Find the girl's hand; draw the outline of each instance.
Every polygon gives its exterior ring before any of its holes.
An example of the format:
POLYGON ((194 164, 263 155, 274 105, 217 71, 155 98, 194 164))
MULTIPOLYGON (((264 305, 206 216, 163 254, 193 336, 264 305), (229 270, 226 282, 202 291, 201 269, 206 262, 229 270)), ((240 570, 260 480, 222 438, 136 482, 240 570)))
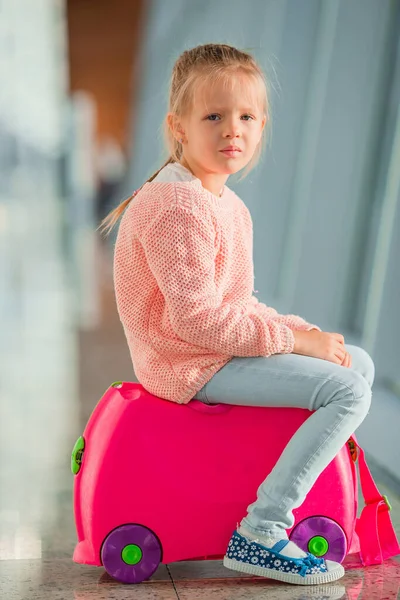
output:
POLYGON ((294 330, 295 343, 293 353, 314 357, 329 361, 347 367, 351 366, 351 358, 344 346, 344 336, 338 333, 322 332, 316 330, 304 331, 294 330))

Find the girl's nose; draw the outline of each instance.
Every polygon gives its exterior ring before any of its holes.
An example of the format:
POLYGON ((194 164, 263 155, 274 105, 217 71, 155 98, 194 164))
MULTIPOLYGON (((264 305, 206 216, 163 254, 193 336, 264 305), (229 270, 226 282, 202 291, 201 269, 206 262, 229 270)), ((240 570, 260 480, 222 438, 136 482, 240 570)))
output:
POLYGON ((235 138, 240 136, 240 131, 238 127, 233 127, 235 128, 228 128, 226 133, 226 137, 231 138, 235 138))
POLYGON ((235 120, 235 121, 232 120, 226 123, 225 137, 231 138, 235 138, 239 136, 240 134, 240 127, 239 123, 235 120))

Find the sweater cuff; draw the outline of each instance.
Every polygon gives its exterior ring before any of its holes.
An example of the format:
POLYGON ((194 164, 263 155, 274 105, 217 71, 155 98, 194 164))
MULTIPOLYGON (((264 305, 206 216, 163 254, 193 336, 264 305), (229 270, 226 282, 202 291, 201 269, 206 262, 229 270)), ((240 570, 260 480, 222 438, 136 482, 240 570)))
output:
POLYGON ((288 354, 293 352, 295 343, 295 339, 293 331, 287 326, 283 324, 279 324, 279 334, 277 331, 277 336, 274 343, 268 347, 264 349, 266 350, 263 356, 270 356, 273 354, 288 354))
POLYGON ((285 347, 282 352, 283 353, 292 353, 294 349, 295 343, 295 339, 293 331, 288 327, 285 326, 286 332, 286 342, 285 347))

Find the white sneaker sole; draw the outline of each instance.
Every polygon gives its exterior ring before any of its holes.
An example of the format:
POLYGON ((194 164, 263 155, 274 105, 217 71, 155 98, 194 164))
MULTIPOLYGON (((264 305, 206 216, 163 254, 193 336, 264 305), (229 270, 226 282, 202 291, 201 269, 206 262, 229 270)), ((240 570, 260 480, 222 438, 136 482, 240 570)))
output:
POLYGON ((223 560, 223 565, 230 569, 246 573, 260 576, 298 585, 313 585, 322 584, 338 580, 345 575, 345 569, 340 564, 333 569, 326 572, 310 575, 303 577, 299 575, 287 573, 273 569, 262 567, 231 559, 225 556, 223 560))

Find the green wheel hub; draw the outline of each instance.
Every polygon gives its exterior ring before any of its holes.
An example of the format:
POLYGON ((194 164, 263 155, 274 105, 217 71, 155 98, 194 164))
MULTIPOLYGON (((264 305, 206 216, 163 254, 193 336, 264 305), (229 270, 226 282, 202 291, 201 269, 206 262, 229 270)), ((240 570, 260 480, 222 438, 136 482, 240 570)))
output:
POLYGON ((129 544, 123 548, 122 553, 122 559, 126 564, 130 565, 134 565, 138 563, 142 558, 142 552, 139 546, 133 544, 129 544))
POLYGON ((329 548, 328 541, 324 537, 320 536, 316 536, 311 538, 308 544, 308 548, 309 552, 318 557, 324 556, 327 552, 329 548))
POLYGON ((85 441, 83 437, 84 436, 80 436, 76 442, 72 451, 71 458, 71 468, 72 474, 76 475, 79 471, 81 467, 82 460, 85 447, 85 441))

